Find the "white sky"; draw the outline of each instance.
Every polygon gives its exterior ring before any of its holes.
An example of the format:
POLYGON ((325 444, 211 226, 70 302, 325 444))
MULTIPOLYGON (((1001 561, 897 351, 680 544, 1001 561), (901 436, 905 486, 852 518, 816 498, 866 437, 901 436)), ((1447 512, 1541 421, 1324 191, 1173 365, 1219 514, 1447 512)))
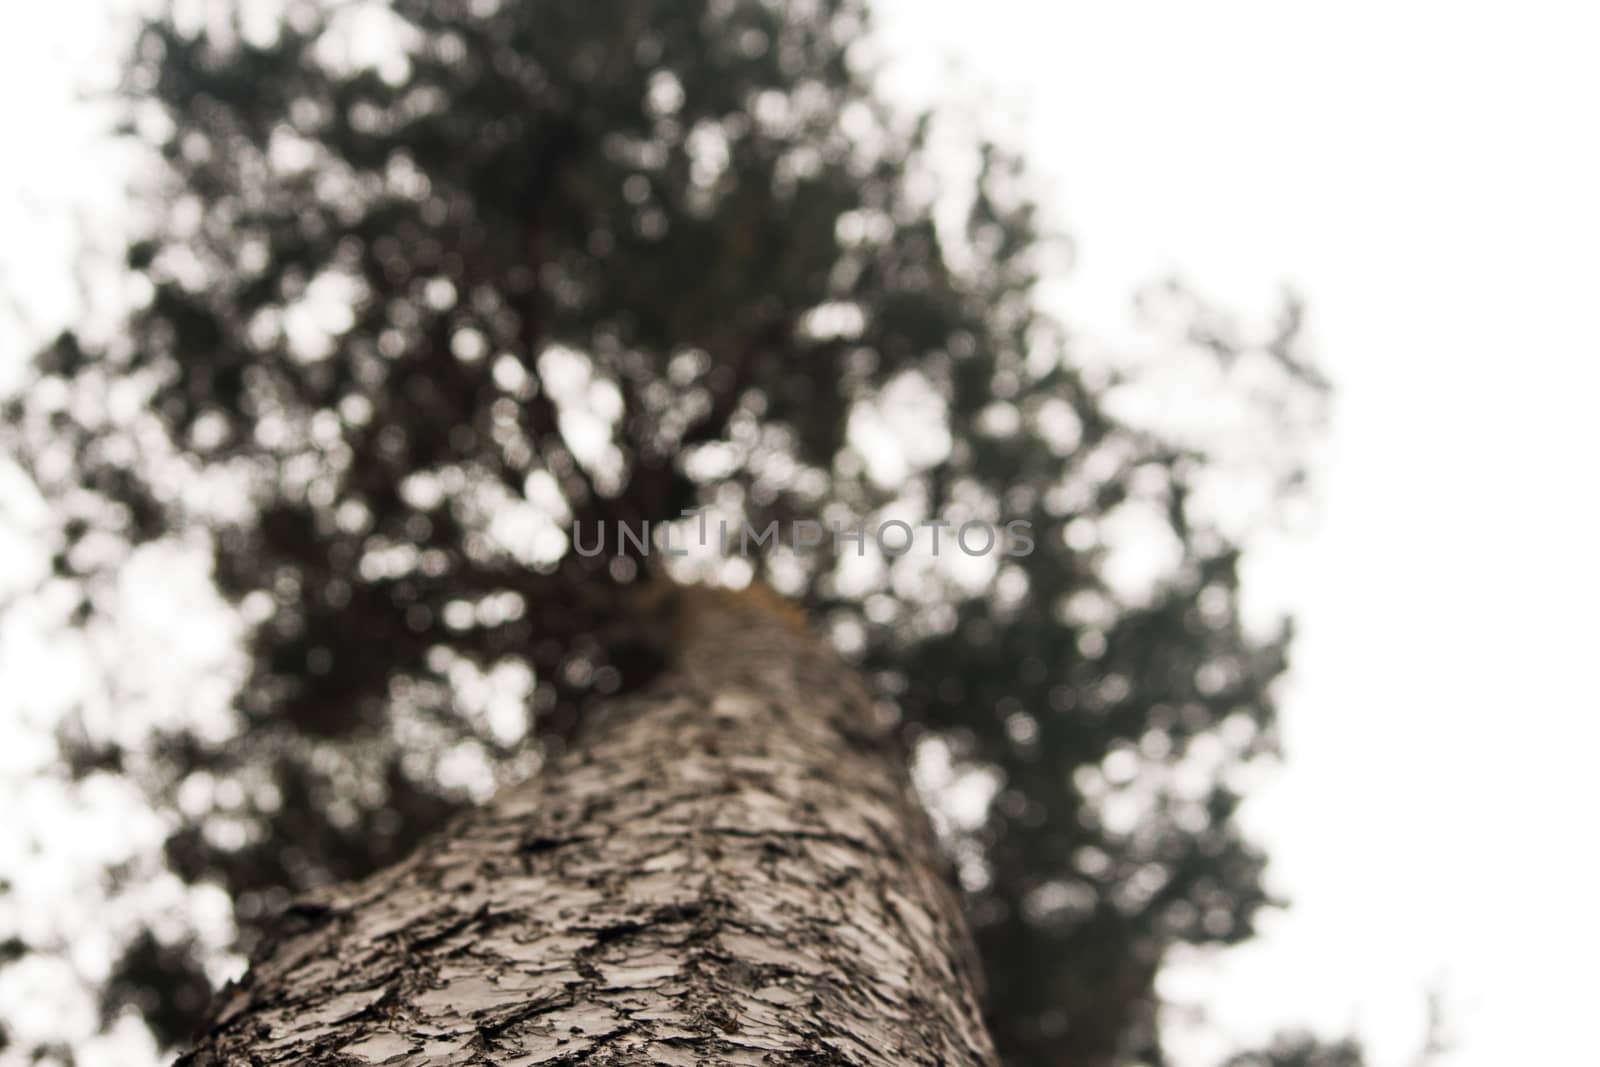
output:
MULTIPOLYGON (((997 128, 1020 139, 1048 208, 1077 241, 1078 267, 1053 293, 1069 322, 1111 339, 1126 333, 1130 291, 1173 270, 1225 304, 1258 309, 1288 280, 1309 299, 1314 347, 1337 387, 1335 431, 1320 478, 1320 523, 1311 534, 1261 551, 1247 576, 1261 611, 1289 609, 1301 620, 1294 676, 1284 691, 1288 767, 1250 800, 1246 819, 1273 853, 1272 885, 1296 901, 1255 944, 1174 972, 1167 992, 1207 1009, 1212 1022, 1181 1038, 1184 1067, 1198 1067, 1286 1022, 1363 1035, 1378 1067, 1403 1067, 1420 1041, 1425 989, 1442 983, 1456 1047, 1450 1067, 1569 1061, 1587 1048, 1600 940, 1594 832, 1600 711, 1591 669, 1600 632, 1600 512, 1594 503, 1600 427, 1590 408, 1600 390, 1600 5, 1577 2, 1344 2, 1132 0, 1105 2, 882 0, 883 24, 898 58, 897 85, 915 95, 948 88, 942 57, 959 56, 969 76, 995 88, 997 128)), ((120 219, 89 121, 71 102, 72 79, 103 69, 106 53, 90 46, 112 0, 62 0, 14 9, 0 38, 0 144, 12 146, 0 177, 0 295, 24 294, 36 324, 55 322, 71 305, 63 289, 78 213, 113 248, 120 219)), ((0 382, 14 374, 16 332, 0 312, 0 382)))
POLYGON ((1273 853, 1272 883, 1296 902, 1257 943, 1173 976, 1171 995, 1207 1006, 1216 1027, 1184 1044, 1194 1060, 1281 1023, 1305 1020, 1329 1032, 1355 1027, 1383 1067, 1407 1064, 1421 1038, 1425 988, 1441 985, 1456 1046, 1451 1067, 1570 1062, 1593 1045, 1589 1026, 1600 946, 1595 829, 1600 708, 1594 681, 1600 598, 1599 420, 1592 409, 1600 389, 1600 9, 1596 4, 1126 0, 1104 3, 991 0, 980 10, 948 0, 889 0, 880 7, 911 92, 935 83, 947 55, 991 87, 1038 173, 1045 202, 1077 240, 1079 266, 1061 293, 1069 321, 1114 336, 1127 329, 1127 292, 1172 270, 1226 304, 1257 306, 1288 280, 1309 299, 1313 344, 1337 388, 1334 436, 1321 477, 1321 521, 1312 535, 1263 555, 1247 577, 1262 605, 1292 610, 1302 623, 1293 677, 1284 694, 1288 769, 1250 801, 1246 816, 1273 853))

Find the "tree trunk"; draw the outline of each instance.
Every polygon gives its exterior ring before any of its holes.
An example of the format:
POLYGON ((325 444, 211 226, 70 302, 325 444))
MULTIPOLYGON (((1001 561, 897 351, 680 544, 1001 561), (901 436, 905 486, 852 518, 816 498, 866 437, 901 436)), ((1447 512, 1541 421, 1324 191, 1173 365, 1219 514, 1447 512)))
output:
POLYGON ((755 596, 685 588, 672 627, 671 664, 649 687, 591 711, 574 747, 532 779, 462 818, 393 868, 293 905, 240 982, 219 993, 199 1044, 179 1064, 525 1065, 542 1064, 895 1064, 993 1065, 997 1061, 980 1015, 972 953, 925 814, 914 795, 900 750, 851 671, 821 642, 755 596))

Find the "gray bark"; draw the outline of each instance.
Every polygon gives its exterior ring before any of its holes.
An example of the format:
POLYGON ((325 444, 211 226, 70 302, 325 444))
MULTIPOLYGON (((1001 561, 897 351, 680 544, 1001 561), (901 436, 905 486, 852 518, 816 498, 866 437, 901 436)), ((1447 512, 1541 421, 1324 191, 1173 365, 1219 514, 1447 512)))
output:
POLYGON ((464 817, 390 870, 296 903, 257 954, 244 978, 219 994, 202 1038, 182 1066, 301 1064, 361 1065, 712 1064, 994 1065, 997 1061, 979 1013, 976 970, 954 897, 898 749, 851 671, 827 647, 749 598, 685 589, 672 666, 645 690, 592 712, 575 747, 532 779, 464 817))

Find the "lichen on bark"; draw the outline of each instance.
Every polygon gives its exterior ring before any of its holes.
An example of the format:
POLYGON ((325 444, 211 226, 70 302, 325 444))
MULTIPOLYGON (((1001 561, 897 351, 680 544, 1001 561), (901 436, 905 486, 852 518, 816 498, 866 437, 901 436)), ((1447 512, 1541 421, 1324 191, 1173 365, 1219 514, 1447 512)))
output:
POLYGON ((671 664, 650 686, 592 711, 573 747, 530 780, 462 817, 393 868, 296 902, 261 946, 244 978, 218 995, 201 1038, 179 1067, 304 1063, 344 1065, 727 1064, 996 1064, 978 1006, 976 967, 937 848, 890 727, 875 717, 865 689, 832 650, 756 599, 686 588, 671 664))

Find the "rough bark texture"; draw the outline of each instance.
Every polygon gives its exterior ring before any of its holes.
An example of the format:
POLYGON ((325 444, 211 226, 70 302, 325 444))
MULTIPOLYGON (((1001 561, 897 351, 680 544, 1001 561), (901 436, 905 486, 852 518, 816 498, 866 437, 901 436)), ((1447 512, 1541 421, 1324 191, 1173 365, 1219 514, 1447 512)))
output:
POLYGON ((463 818, 399 865, 293 906, 240 983, 219 993, 203 1040, 180 1064, 481 1065, 590 1064, 995 1064, 980 1014, 972 956, 933 838, 895 744, 875 720, 862 686, 832 651, 752 598, 685 590, 672 666, 649 688, 596 711, 575 747, 532 780, 463 818))

